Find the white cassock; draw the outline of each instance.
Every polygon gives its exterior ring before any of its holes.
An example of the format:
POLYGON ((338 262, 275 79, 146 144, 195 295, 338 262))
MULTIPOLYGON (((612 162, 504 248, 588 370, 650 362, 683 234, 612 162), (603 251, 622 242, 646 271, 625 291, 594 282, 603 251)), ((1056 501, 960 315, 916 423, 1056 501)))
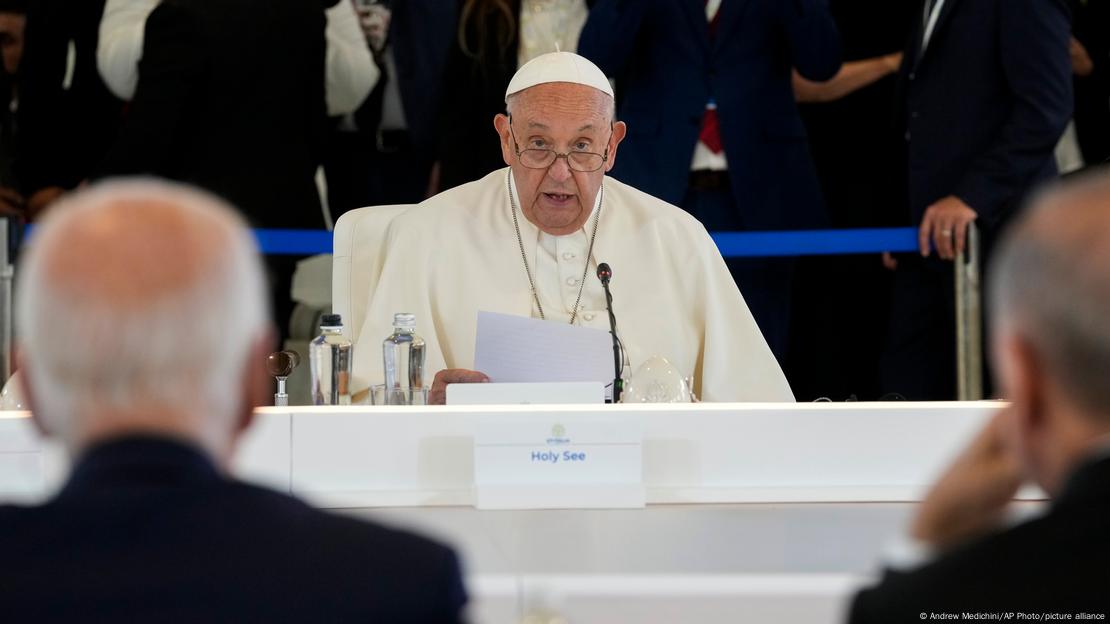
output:
MULTIPOLYGON (((592 215, 580 231, 560 237, 543 233, 517 210, 520 233, 546 321, 569 323, 585 275, 576 324, 609 331, 604 292, 595 274, 598 262, 609 263, 614 275, 610 286, 620 334, 632 371, 653 354, 667 358, 681 374, 694 376, 697 396, 705 401, 794 401, 793 395, 777 361, 769 349, 715 245, 703 226, 686 212, 606 176, 592 215), (601 211, 592 257, 586 255, 598 203, 601 211)), ((382 379, 381 341, 391 333, 394 312, 415 313, 417 331, 426 341, 426 379, 443 368, 473 368, 478 310, 541 318, 531 290, 513 223, 508 192, 510 170, 506 167, 481 179, 437 195, 393 218, 387 233, 387 252, 378 286, 371 296, 355 353, 354 376, 378 384, 382 379)))

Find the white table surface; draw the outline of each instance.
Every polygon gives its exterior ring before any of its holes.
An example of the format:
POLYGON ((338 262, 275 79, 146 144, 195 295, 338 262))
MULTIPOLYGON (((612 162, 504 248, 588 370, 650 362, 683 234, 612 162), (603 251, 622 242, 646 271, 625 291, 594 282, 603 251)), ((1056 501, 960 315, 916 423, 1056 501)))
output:
MULTIPOLYGON (((980 402, 941 404, 886 404, 464 407, 418 408, 264 408, 241 446, 234 469, 239 476, 306 498, 320 507, 418 531, 454 544, 464 559, 476 622, 512 622, 537 605, 550 604, 574 622, 694 622, 711 621, 838 622, 854 590, 874 577, 884 547, 900 533, 929 482, 1001 404, 980 402), (522 418, 571 421, 597 413, 620 414, 644 426, 644 477, 649 503, 646 509, 483 511, 473 509, 473 430, 486 414, 518 414, 522 418)), ((33 502, 49 495, 65 476, 65 453, 38 438, 24 412, 0 413, 0 499, 33 502)))

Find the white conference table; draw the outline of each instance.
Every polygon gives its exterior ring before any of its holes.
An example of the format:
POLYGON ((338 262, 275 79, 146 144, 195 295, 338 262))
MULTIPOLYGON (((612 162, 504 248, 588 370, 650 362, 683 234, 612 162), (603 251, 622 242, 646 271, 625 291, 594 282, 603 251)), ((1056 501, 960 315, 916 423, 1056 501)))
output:
MULTIPOLYGON (((614 406, 536 406, 385 408, 262 408, 237 455, 233 471, 240 476, 305 498, 319 507, 424 532, 454 544, 463 556, 476 622, 515 622, 526 612, 547 603, 574 622, 693 622, 712 621, 837 622, 854 590, 874 577, 885 545, 898 536, 928 484, 1001 404, 996 402, 967 403, 733 404, 614 406), (644 427, 643 470, 648 505, 642 509, 598 509, 486 511, 473 508, 473 434, 482 419, 506 416, 555 422, 587 418, 592 414, 618 415, 644 427)), ((0 499, 32 502, 48 496, 65 476, 65 453, 36 437, 25 412, 1 412, 0 417, 0 499)), ((1023 492, 1023 498, 1038 499, 1038 492, 1023 492)))

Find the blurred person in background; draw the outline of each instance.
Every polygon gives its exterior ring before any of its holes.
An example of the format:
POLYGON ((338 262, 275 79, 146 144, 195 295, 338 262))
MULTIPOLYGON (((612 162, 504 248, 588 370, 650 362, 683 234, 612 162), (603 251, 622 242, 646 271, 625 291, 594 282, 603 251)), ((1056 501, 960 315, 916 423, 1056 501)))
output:
POLYGON ((34 0, 28 7, 25 39, 20 71, 16 172, 27 200, 26 215, 32 220, 53 201, 92 176, 117 137, 124 111, 124 103, 110 92, 100 77, 96 64, 98 30, 104 7, 104 0, 34 0))
POLYGON ((115 181, 69 195, 46 215, 23 261, 17 299, 22 379, 37 428, 63 445, 73 459, 73 470, 59 493, 40 507, 0 506, 0 619, 12 622, 377 622, 422 623, 458 622, 466 599, 456 555, 447 547, 413 535, 318 511, 287 495, 242 483, 228 475, 236 447, 271 388, 264 361, 273 344, 257 250, 244 222, 229 205, 197 190, 156 181, 115 181))
POLYGON ((472 181, 504 166, 501 149, 496 137, 488 132, 490 120, 505 111, 504 92, 517 68, 539 55, 557 51, 575 52, 593 0, 461 0, 455 40, 449 53, 444 78, 436 165, 433 170, 432 189, 437 192, 472 181))
MULTIPOLYGON (((325 7, 335 3, 327 0, 292 0, 276 3, 266 0, 162 0, 146 19, 135 92, 117 139, 101 164, 99 177, 146 174, 187 182, 214 192, 241 209, 253 228, 323 229, 326 224, 316 180, 327 125, 325 81, 326 70, 325 7)), ((298 256, 270 255, 267 259, 275 315, 285 338, 292 309, 291 282, 298 256)), ((359 39, 357 24, 350 24, 359 39)))
POLYGON ((1078 142, 1085 162, 1090 166, 1110 160, 1110 0, 1069 0, 1073 15, 1073 35, 1070 45, 1074 76, 1075 100, 1075 119, 1078 142))
POLYGON ((974 222, 981 233, 982 256, 989 257, 993 241, 1033 187, 1057 176, 1054 150, 1073 112, 1072 65, 1069 55, 1070 15, 1064 0, 926 0, 917 4, 913 30, 900 73, 897 122, 905 150, 905 200, 902 218, 919 229, 919 253, 900 254, 896 259, 889 331, 882 364, 883 388, 912 400, 949 400, 956 399, 954 258, 966 245, 967 227, 974 222))
MULTIPOLYGON (((323 4, 335 3, 325 10, 325 93, 328 115, 335 116, 351 113, 363 103, 378 79, 380 73, 363 39, 358 16, 350 0, 328 0, 323 4)), ((97 52, 98 69, 107 85, 117 97, 129 101, 134 98, 139 76, 139 63, 142 56, 146 20, 161 0, 107 0, 100 25, 97 52)), ((332 213, 333 221, 338 215, 332 213)))
MULTIPOLYGON (((622 96, 617 115, 630 125, 624 156, 613 177, 687 210, 711 231, 806 229, 827 225, 827 216, 791 85, 792 69, 813 82, 831 79, 841 66, 841 41, 824 0, 709 0, 703 3, 695 0, 597 0, 579 40, 579 50, 616 81, 622 96)), ((788 344, 794 259, 728 259, 728 265, 774 354, 783 362, 788 344)))
POLYGON ((355 0, 365 41, 363 45, 371 51, 382 74, 372 92, 353 114, 334 119, 324 156, 324 165, 327 173, 329 205, 335 220, 348 210, 364 206, 417 203, 427 197, 437 138, 438 110, 447 54, 455 35, 457 8, 453 2, 441 0, 355 0))
MULTIPOLYGON (((362 39, 358 16, 349 0, 321 0, 325 8, 326 28, 325 33, 326 51, 325 70, 327 107, 329 116, 350 113, 360 106, 376 83, 379 73, 362 39)), ((100 25, 97 49, 97 66, 106 84, 117 97, 129 101, 134 97, 139 77, 139 62, 142 56, 146 19, 162 0, 107 0, 100 25)))
POLYGON ((1013 613, 1070 615, 1067 619, 1104 620, 1110 608, 1106 568, 1110 545, 1105 519, 1110 512, 1110 334, 1110 216, 1110 175, 1105 167, 1096 175, 1066 184, 1042 197, 1005 237, 991 268, 992 355, 1000 393, 1009 402, 931 488, 912 520, 909 539, 892 551, 882 582, 856 596, 848 621, 852 624, 892 624, 918 622, 945 613, 983 615, 1013 613), (1039 486, 1051 499, 1043 512, 1018 523, 1007 508, 1025 482, 1039 486))
MULTIPOLYGON (((833 79, 819 84, 794 74, 794 89, 810 139, 810 147, 833 228, 870 228, 896 225, 891 206, 900 204, 897 180, 900 148, 892 128, 896 79, 914 8, 908 3, 883 0, 832 0, 829 7, 843 40, 845 64, 833 79)), ((787 373, 798 400, 821 398, 872 400, 880 397, 879 366, 889 305, 891 275, 876 255, 806 257, 800 260, 795 288, 787 373)))
POLYGON ((18 75, 23 49, 26 18, 27 0, 0 0, 0 55, 2 59, 2 69, 0 73, 0 124, 0 216, 22 217, 24 209, 24 201, 14 169, 14 162, 16 155, 16 133, 15 114, 18 107, 18 75))

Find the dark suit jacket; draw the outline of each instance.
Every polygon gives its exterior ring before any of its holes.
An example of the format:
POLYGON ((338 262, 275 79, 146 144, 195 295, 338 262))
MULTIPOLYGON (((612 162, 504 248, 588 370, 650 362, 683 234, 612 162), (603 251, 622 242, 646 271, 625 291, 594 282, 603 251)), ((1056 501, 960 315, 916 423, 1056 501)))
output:
POLYGON ((438 133, 438 111, 447 56, 456 35, 457 11, 450 3, 443 0, 406 0, 393 3, 390 27, 390 44, 398 75, 387 78, 397 81, 401 94, 407 127, 417 150, 426 151, 434 149, 438 133))
POLYGON ((112 95, 102 81, 96 66, 96 50, 104 0, 37 0, 28 5, 24 51, 20 67, 19 89, 17 173, 26 195, 50 186, 72 189, 92 175, 116 138, 124 104, 112 95), (68 49, 72 42, 74 53, 71 81, 66 83, 68 49))
POLYGON ((1053 613, 1071 613, 1074 619, 1081 612, 1110 615, 1110 533, 1107 529, 1107 519, 1110 515, 1110 456, 1084 466, 1075 473, 1047 515, 961 548, 912 573, 889 573, 878 586, 861 592, 855 599, 849 619, 850 624, 897 624, 923 621, 921 613, 1053 613))
POLYGON ((1072 114, 1072 78, 1068 47, 1070 28, 1068 11, 1062 0, 946 0, 927 50, 921 55, 922 21, 918 19, 901 69, 899 130, 908 140, 908 199, 912 223, 919 223, 927 206, 948 195, 956 195, 979 214, 981 225, 998 226, 1014 211, 1028 191, 1038 183, 1057 175, 1053 151, 1072 114))
POLYGON ((616 80, 619 117, 630 126, 612 175, 668 202, 680 205, 687 190, 690 167, 707 102, 715 98, 733 191, 740 212, 739 221, 746 229, 804 228, 822 225, 826 220, 820 190, 807 145, 806 132, 795 105, 791 81, 792 66, 812 80, 831 79, 841 64, 840 39, 824 0, 725 0, 721 5, 716 35, 711 41, 704 0, 598 0, 582 32, 578 50, 616 80))
POLYGON ((255 227, 322 228, 324 223, 314 180, 327 123, 324 93, 324 15, 321 0, 164 0, 148 17, 136 92, 120 137, 102 169, 105 175, 148 173, 193 183, 225 197, 243 211, 255 227))
POLYGON ((199 451, 176 442, 151 438, 126 438, 95 447, 78 462, 67 484, 57 497, 39 508, 0 507, 0 622, 428 622, 456 622, 465 599, 456 557, 448 548, 412 535, 317 511, 287 496, 224 478, 199 451))

